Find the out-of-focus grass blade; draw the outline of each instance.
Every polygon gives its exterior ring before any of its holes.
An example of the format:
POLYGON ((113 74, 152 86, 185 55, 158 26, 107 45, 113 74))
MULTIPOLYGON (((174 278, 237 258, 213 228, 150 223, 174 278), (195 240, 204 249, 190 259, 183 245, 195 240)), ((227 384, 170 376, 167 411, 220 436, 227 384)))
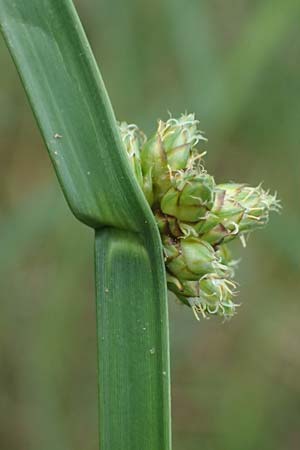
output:
POLYGON ((198 3, 192 1, 187 4, 176 1, 178 8, 174 8, 174 3, 170 1, 166 2, 167 8, 166 14, 170 23, 170 32, 173 38, 174 47, 181 49, 177 53, 184 84, 184 94, 188 99, 191 111, 201 107, 202 113, 220 130, 229 130, 233 125, 249 99, 258 79, 269 60, 271 59, 279 44, 292 25, 299 22, 300 2, 293 0, 282 1, 278 0, 268 0, 259 3, 253 14, 249 19, 239 39, 232 49, 222 57, 214 51, 214 36, 212 28, 209 24, 209 13, 208 2, 198 3))
POLYGON ((175 50, 174 53, 177 59, 184 84, 184 91, 182 94, 182 101, 188 111, 195 111, 197 107, 202 108, 203 103, 205 104, 208 95, 207 88, 211 80, 211 74, 216 71, 219 58, 214 32, 210 22, 208 3, 195 0, 184 2, 180 0, 165 0, 163 4, 165 12, 166 21, 170 24, 168 31, 175 50))
POLYGON ((249 99, 259 77, 276 50, 279 44, 287 33, 292 25, 297 23, 297 15, 299 23, 300 3, 294 0, 288 0, 284 2, 277 0, 270 0, 259 3, 257 10, 249 22, 227 61, 225 60, 220 70, 213 79, 214 82, 211 87, 210 94, 212 98, 209 103, 212 109, 211 115, 213 115, 222 129, 230 128, 237 119, 245 104, 249 99))
POLYGON ((40 187, 40 191, 33 194, 27 197, 18 205, 18 209, 0 219, 0 274, 4 273, 15 267, 20 259, 32 245, 41 235, 45 235, 50 228, 57 227, 64 216, 63 211, 62 203, 57 201, 58 200, 53 187, 40 187), (51 210, 51 215, 46 212, 51 210))

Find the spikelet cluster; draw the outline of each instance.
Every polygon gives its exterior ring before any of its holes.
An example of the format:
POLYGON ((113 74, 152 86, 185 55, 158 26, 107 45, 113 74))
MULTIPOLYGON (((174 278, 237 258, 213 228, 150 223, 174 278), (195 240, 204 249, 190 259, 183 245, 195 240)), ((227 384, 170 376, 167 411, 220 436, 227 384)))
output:
POLYGON ((269 219, 269 212, 280 210, 280 204, 276 197, 263 189, 261 185, 254 187, 235 183, 217 184, 212 176, 208 174, 203 165, 204 152, 199 150, 200 144, 207 140, 199 129, 199 123, 192 114, 184 114, 179 119, 171 118, 165 122, 159 121, 157 131, 149 140, 136 125, 129 125, 124 122, 120 124, 119 129, 134 173, 154 214, 160 233, 163 246, 168 287, 183 303, 191 307, 196 318, 217 315, 227 319, 236 313, 236 284, 233 278, 236 264, 228 248, 228 243, 238 237, 245 247, 248 235, 254 230, 266 225, 269 219))

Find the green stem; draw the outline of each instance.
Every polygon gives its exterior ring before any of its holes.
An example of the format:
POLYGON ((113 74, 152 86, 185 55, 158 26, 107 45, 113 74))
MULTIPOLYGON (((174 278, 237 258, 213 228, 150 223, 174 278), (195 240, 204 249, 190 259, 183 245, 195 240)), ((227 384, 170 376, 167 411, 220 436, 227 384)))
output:
POLYGON ((148 245, 141 235, 109 228, 96 231, 95 251, 96 263, 97 317, 99 378, 100 446, 101 450, 170 450, 170 427, 168 322, 166 301, 162 301, 164 291, 157 291, 158 270, 151 257, 148 245))

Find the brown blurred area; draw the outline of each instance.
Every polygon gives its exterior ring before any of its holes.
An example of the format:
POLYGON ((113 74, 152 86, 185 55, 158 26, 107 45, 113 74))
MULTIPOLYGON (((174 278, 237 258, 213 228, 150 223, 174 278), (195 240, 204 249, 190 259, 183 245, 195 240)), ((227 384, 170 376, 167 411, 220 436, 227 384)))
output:
MULTIPOLYGON (((261 181, 272 191, 277 190, 283 205, 282 215, 272 216, 268 227, 252 236, 246 249, 236 244, 235 255, 242 258, 238 274, 241 306, 236 317, 226 324, 216 320, 196 322, 190 310, 170 298, 173 428, 174 450, 255 450, 259 449, 296 450, 300 449, 300 332, 299 271, 300 267, 299 210, 300 167, 299 146, 300 93, 299 38, 300 3, 296 0, 227 1, 217 0, 154 0, 150 3, 136 0, 77 0, 76 5, 99 64, 118 119, 136 123, 149 134, 155 129, 157 118, 167 118, 169 110, 175 116, 185 111, 195 112, 208 138, 206 166, 218 181, 245 181, 254 186, 261 181)), ((17 74, 4 43, 0 40, 0 410, 0 450, 94 450, 98 449, 97 420, 95 316, 93 276, 93 232, 73 219, 60 190, 17 74)))

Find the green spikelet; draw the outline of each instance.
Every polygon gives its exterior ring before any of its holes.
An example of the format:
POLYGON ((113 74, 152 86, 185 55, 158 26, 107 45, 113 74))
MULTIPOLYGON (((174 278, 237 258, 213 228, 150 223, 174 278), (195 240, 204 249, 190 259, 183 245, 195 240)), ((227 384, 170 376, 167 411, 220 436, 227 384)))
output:
POLYGON ((127 151, 132 168, 139 183, 142 188, 143 186, 143 179, 141 161, 140 150, 143 145, 146 141, 146 137, 144 133, 140 130, 139 130, 137 126, 133 124, 127 124, 126 122, 122 122, 119 126, 121 137, 127 151))
POLYGON ((267 192, 263 190, 261 186, 255 187, 249 187, 245 185, 232 183, 230 184, 224 184, 216 186, 215 204, 207 218, 206 225, 206 232, 202 233, 202 238, 213 244, 224 242, 228 242, 238 236, 240 237, 245 246, 245 236, 256 229, 263 227, 269 222, 269 211, 279 211, 280 205, 275 195, 271 195, 267 192))
POLYGON ((128 124, 125 122, 119 123, 119 129, 121 137, 126 149, 129 159, 131 165, 135 175, 144 193, 147 200, 150 205, 153 203, 153 188, 152 183, 151 170, 144 176, 143 174, 141 160, 141 150, 147 140, 146 135, 134 124, 128 124))
POLYGON ((230 183, 216 185, 214 178, 205 171, 202 164, 202 157, 205 153, 197 149, 199 142, 206 140, 198 128, 199 123, 192 114, 184 114, 179 119, 171 118, 165 122, 159 120, 157 132, 149 139, 134 125, 120 124, 120 132, 134 173, 154 213, 161 236, 164 253, 168 287, 181 302, 192 308, 197 319, 214 315, 229 318, 235 314, 237 305, 234 301, 236 293, 236 284, 233 280, 234 272, 237 262, 233 259, 226 243, 239 236, 244 246, 247 235, 268 223, 270 211, 279 211, 280 205, 275 195, 271 195, 260 186, 253 188, 243 184, 230 183))
POLYGON ((189 167, 192 167, 195 159, 201 157, 195 149, 196 144, 201 140, 206 140, 197 128, 198 123, 195 119, 193 114, 184 115, 179 119, 170 118, 167 122, 159 121, 158 128, 156 132, 146 143, 143 147, 141 153, 141 158, 143 173, 145 177, 151 177, 153 188, 153 202, 157 205, 161 198, 172 185, 172 175, 174 171, 185 170, 189 167))
POLYGON ((175 240, 164 235, 163 241, 166 265, 167 270, 180 280, 196 280, 209 273, 214 273, 217 275, 222 275, 227 272, 227 267, 221 263, 213 247, 207 242, 195 237, 191 237, 175 240))
POLYGON ((171 181, 172 185, 162 198, 160 205, 163 213, 174 217, 180 221, 187 222, 197 222, 205 217, 206 213, 213 207, 214 182, 213 178, 204 172, 198 173, 192 170, 188 170, 185 172, 177 172, 171 181))

